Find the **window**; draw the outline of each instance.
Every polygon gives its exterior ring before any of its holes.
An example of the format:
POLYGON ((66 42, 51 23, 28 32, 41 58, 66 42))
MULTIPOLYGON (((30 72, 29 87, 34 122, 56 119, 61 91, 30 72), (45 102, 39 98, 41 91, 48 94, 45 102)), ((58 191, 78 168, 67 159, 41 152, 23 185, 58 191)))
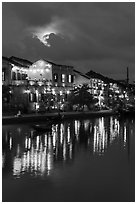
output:
POLYGON ((61 82, 65 82, 65 74, 61 74, 61 82))
POLYGON ((54 76, 54 82, 58 82, 58 74, 55 73, 54 76))
POLYGON ((27 74, 23 73, 22 74, 22 80, 26 80, 27 74))
POLYGON ((2 71, 2 81, 5 81, 5 73, 6 72, 2 71))
POLYGON ((69 73, 67 80, 68 79, 67 81, 69 82, 67 83, 71 83, 71 75, 69 73))
POLYGON ((69 83, 73 83, 74 79, 74 76, 69 74, 68 76, 67 74, 67 82, 69 83))
POLYGON ((41 102, 42 99, 41 94, 41 92, 38 96, 39 103, 40 102, 41 102))
POLYGON ((29 102, 33 102, 33 93, 30 93, 29 96, 29 102))
POLYGON ((44 97, 45 98, 43 93, 41 93, 41 101, 44 101, 44 97))
POLYGON ((71 83, 75 82, 74 81, 74 77, 75 76, 71 75, 71 83))
POLYGON ((12 80, 16 80, 16 73, 14 72, 12 72, 12 80))
POLYGON ((36 94, 32 93, 30 93, 29 96, 29 102, 36 102, 36 94))
POLYGON ((17 72, 17 80, 21 80, 21 76, 20 72, 17 72))

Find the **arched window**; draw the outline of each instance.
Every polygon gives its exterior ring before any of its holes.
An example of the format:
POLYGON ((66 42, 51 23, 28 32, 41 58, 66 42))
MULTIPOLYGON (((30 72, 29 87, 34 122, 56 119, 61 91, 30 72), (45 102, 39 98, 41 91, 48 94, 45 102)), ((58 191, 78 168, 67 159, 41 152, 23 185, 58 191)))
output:
POLYGON ((22 80, 26 80, 27 74, 26 73, 22 73, 22 80))
POLYGON ((14 72, 12 72, 12 80, 16 80, 16 73, 14 72))
POLYGON ((29 96, 29 102, 36 102, 36 94, 34 93, 30 93, 29 96))
POLYGON ((17 80, 21 80, 21 75, 19 71, 17 71, 17 80))

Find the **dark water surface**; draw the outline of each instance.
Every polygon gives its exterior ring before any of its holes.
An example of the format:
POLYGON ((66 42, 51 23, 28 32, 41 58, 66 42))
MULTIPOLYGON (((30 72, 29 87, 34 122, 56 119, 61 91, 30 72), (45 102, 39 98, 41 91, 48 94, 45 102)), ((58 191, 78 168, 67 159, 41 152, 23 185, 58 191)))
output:
POLYGON ((42 133, 34 131, 30 124, 20 125, 3 126, 3 135, 2 139, 3 153, 3 185, 2 187, 3 201, 33 202, 48 201, 69 201, 86 202, 107 201, 111 202, 122 201, 134 201, 134 191, 135 169, 134 165, 135 137, 135 123, 134 118, 127 118, 121 119, 114 117, 100 117, 102 118, 88 119, 75 119, 63 121, 62 123, 52 125, 52 130, 49 132, 42 133))

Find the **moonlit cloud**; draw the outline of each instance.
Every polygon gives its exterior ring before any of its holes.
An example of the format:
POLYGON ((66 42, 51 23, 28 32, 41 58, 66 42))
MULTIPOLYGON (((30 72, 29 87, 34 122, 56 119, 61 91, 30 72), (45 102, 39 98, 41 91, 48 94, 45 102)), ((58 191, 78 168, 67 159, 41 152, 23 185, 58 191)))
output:
POLYGON ((37 38, 45 45, 48 47, 50 47, 51 46, 48 41, 50 37, 51 33, 52 34, 59 36, 63 38, 64 34, 63 29, 64 24, 65 24, 64 20, 62 20, 58 18, 53 18, 51 23, 50 23, 47 25, 42 26, 32 27, 28 29, 31 34, 32 32, 32 37, 37 38))

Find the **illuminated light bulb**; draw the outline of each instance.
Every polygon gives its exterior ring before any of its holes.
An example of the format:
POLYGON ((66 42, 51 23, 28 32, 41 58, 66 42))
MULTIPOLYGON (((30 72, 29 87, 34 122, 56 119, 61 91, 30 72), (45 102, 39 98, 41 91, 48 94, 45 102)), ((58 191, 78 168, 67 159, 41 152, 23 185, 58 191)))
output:
POLYGON ((49 64, 45 65, 49 68, 51 68, 51 65, 49 64))
POLYGON ((17 67, 15 65, 12 69, 12 71, 16 71, 17 69, 17 67))
POLYGON ((37 69, 38 73, 40 70, 41 69, 37 69))
POLYGON ((45 72, 49 72, 50 71, 49 68, 44 69, 47 71, 45 72))
POLYGON ((30 93, 30 90, 25 90, 24 93, 28 93, 26 94, 30 93))
POLYGON ((41 73, 43 73, 43 69, 42 68, 41 73))
POLYGON ((31 84, 29 85, 34 85, 35 82, 33 81, 28 82, 31 84))
POLYGON ((12 147, 12 138, 10 136, 10 150, 12 147))
POLYGON ((33 73, 36 73, 36 70, 33 70, 33 73))
POLYGON ((55 94, 55 90, 53 88, 52 90, 52 94, 54 95, 55 94))

